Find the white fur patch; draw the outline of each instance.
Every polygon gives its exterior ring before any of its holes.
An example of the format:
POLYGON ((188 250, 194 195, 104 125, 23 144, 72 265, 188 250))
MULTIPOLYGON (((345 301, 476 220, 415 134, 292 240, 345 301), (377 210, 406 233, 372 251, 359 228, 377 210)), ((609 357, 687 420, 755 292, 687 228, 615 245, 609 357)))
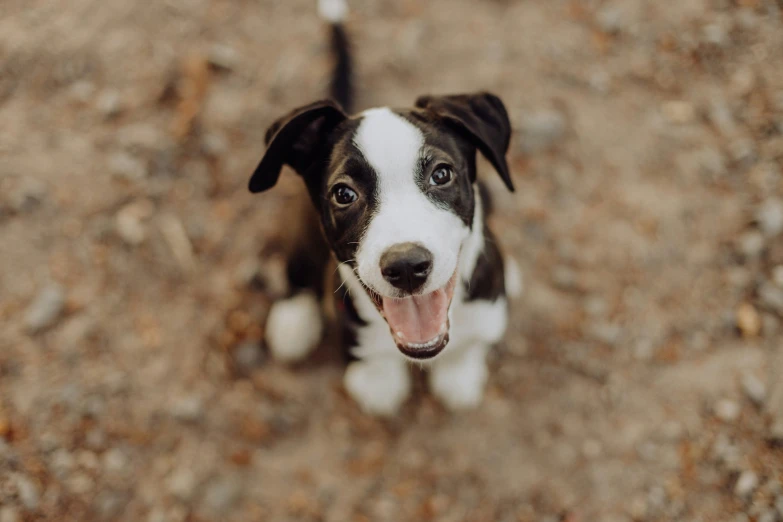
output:
POLYGON ((345 0, 319 0, 318 5, 319 15, 324 19, 332 23, 340 23, 346 18, 348 11, 348 7, 345 0))
POLYGON ((429 378, 431 391, 450 409, 455 410, 469 409, 477 407, 481 402, 488 375, 488 371, 485 360, 488 349, 486 345, 478 344, 451 351, 434 361, 429 378))
POLYGON ((411 388, 411 381, 408 369, 401 359, 394 357, 385 357, 353 362, 348 367, 344 376, 344 385, 348 393, 366 413, 374 415, 387 416, 395 414, 410 394, 411 388))
POLYGON ((456 269, 461 245, 468 235, 469 229, 454 213, 439 207, 428 199, 416 183, 415 178, 421 158, 424 136, 418 128, 387 108, 366 110, 353 142, 378 175, 377 196, 378 206, 360 243, 356 256, 358 273, 362 281, 378 293, 387 296, 400 296, 399 292, 382 277, 379 264, 382 254, 393 245, 408 242, 420 243, 433 254, 433 270, 421 293, 427 293, 444 287, 456 269))
POLYGON ((292 297, 274 302, 266 322, 265 340, 274 358, 283 362, 294 362, 300 360, 310 353, 320 342, 323 331, 323 321, 320 304, 313 292, 302 292, 292 297))
MULTIPOLYGON (((501 297, 493 301, 479 300, 464 302, 456 302, 452 306, 450 337, 453 341, 454 349, 475 344, 495 344, 501 340, 505 332, 508 322, 508 308, 506 299, 501 297)), ((448 351, 449 345, 444 352, 448 351)))

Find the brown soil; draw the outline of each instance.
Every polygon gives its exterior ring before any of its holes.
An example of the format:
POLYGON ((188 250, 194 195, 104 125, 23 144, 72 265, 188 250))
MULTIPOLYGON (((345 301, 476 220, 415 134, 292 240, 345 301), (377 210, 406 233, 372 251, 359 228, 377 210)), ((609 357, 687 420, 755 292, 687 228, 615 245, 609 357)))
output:
POLYGON ((275 260, 270 258, 280 216, 300 186, 290 171, 276 190, 254 197, 245 184, 263 149, 263 133, 274 117, 324 94, 329 67, 325 30, 311 1, 169 0, 158 2, 1 0, 0 20, 0 522, 117 520, 158 522, 278 520, 371 521, 777 521, 783 519, 783 361, 780 322, 783 311, 783 4, 774 0, 503 0, 355 1, 349 22, 356 55, 361 106, 409 105, 420 94, 490 89, 504 98, 516 130, 510 158, 518 191, 509 195, 488 168, 484 172, 497 197, 494 231, 524 269, 526 292, 513 306, 511 330, 492 358, 492 376, 483 406, 472 413, 450 414, 421 385, 398 418, 386 422, 363 416, 341 389, 342 363, 328 344, 301 367, 285 368, 257 352, 265 312, 276 291, 275 260))

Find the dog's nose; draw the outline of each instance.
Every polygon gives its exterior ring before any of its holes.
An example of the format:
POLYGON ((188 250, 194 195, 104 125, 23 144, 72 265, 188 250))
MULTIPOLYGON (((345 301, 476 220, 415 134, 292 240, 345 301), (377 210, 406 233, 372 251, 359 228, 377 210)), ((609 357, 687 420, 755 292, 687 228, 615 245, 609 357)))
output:
POLYGON ((401 243, 391 247, 381 256, 380 265, 382 275, 389 283, 398 289, 413 293, 420 289, 425 283, 432 269, 433 256, 426 248, 414 243, 401 243))

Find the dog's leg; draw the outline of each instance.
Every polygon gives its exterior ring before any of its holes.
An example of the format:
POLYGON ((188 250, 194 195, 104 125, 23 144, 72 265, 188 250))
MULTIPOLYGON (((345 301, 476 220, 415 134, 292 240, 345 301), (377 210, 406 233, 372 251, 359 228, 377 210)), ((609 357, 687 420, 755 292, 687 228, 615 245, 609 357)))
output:
POLYGON ((288 295, 273 304, 267 318, 265 332, 265 341, 273 357, 280 361, 288 363, 299 361, 308 355, 322 340, 324 329, 324 320, 321 300, 324 293, 324 271, 329 259, 329 249, 321 236, 317 217, 306 201, 298 201, 292 207, 291 214, 287 216, 285 236, 281 241, 286 258, 286 274, 288 295))
POLYGON ((409 371, 404 360, 396 354, 351 362, 344 376, 344 385, 348 393, 359 405, 368 414, 383 416, 389 416, 395 414, 408 397, 411 391, 411 381, 409 371))
POLYGON ((313 291, 303 289, 291 297, 277 301, 273 304, 267 319, 265 337, 268 348, 275 359, 280 361, 289 363, 299 361, 309 354, 320 342, 323 332, 323 321, 319 299, 313 291))
POLYGON ((489 348, 489 344, 477 344, 460 347, 447 348, 444 354, 434 361, 429 376, 430 389, 448 409, 457 410, 470 409, 478 406, 483 398, 483 394, 488 375, 488 371, 485 358, 489 348))

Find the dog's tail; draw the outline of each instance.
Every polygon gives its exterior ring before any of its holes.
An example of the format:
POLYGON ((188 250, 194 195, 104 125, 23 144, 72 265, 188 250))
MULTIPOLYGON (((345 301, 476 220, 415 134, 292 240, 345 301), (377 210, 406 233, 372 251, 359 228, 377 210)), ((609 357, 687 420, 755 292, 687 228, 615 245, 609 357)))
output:
POLYGON ((353 72, 353 66, 350 51, 350 43, 343 24, 348 12, 346 0, 318 0, 319 15, 331 25, 331 45, 335 63, 330 85, 329 95, 343 107, 347 112, 352 112, 354 97, 352 78, 353 72))

